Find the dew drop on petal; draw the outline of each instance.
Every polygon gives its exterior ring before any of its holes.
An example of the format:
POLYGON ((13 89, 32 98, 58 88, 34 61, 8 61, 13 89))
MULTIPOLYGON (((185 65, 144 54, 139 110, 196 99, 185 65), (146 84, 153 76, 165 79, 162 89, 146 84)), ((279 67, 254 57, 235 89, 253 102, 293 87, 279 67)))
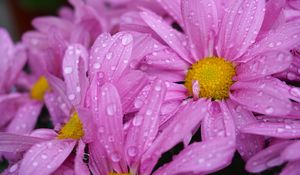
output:
POLYGON ((94 63, 93 65, 94 69, 99 69, 101 67, 100 63, 94 63))
POLYGON ((272 107, 268 107, 268 109, 267 107, 265 111, 266 113, 267 114, 272 114, 274 112, 274 108, 272 107))
POLYGON ((125 34, 127 35, 123 36, 122 40, 122 44, 125 45, 127 45, 132 42, 133 38, 131 34, 125 34))
POLYGON ((36 161, 31 164, 35 167, 38 165, 38 161, 37 163, 36 161))
POLYGON ((143 118, 139 116, 137 116, 133 118, 132 122, 133 126, 140 126, 142 124, 143 118))
POLYGON ((74 94, 70 94, 68 97, 68 99, 72 101, 73 100, 75 99, 75 95, 74 94))
POLYGON ((138 109, 139 108, 143 105, 143 101, 138 99, 136 101, 135 99, 134 106, 134 107, 138 109))
POLYGON ((72 73, 73 70, 72 67, 67 66, 67 67, 64 68, 64 72, 65 74, 69 74, 72 73))
POLYGON ((132 157, 136 156, 137 152, 137 148, 135 146, 132 146, 128 147, 128 148, 127 152, 130 157, 132 157))
POLYGON ((112 156, 110 157, 113 162, 119 162, 121 159, 120 155, 118 153, 114 153, 110 155, 112 156))
POLYGON ((112 54, 114 54, 112 52, 108 52, 105 56, 106 59, 109 60, 112 58, 112 54))
POLYGON ((15 172, 18 168, 18 164, 14 164, 16 165, 11 166, 9 170, 10 174, 11 173, 15 172))
POLYGON ((112 116, 116 113, 117 109, 117 108, 116 104, 110 104, 106 107, 106 111, 107 115, 112 116))
POLYGON ((290 92, 291 94, 292 95, 298 97, 300 97, 300 89, 298 88, 291 88, 290 92))

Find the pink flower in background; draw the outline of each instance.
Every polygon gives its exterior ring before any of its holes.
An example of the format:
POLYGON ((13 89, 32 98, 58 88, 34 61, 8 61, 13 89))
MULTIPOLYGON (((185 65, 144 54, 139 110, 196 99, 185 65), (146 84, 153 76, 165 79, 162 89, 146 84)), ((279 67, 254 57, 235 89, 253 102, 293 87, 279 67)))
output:
POLYGON ((299 174, 299 167, 300 155, 298 147, 299 147, 300 130, 299 113, 299 103, 293 107, 297 110, 287 116, 278 117, 268 116, 261 116, 257 118, 261 121, 247 126, 243 128, 243 132, 247 133, 256 134, 269 137, 276 138, 270 143, 268 147, 258 153, 247 161, 246 170, 255 173, 261 172, 267 169, 284 164, 284 163, 288 162, 282 171, 280 175, 294 175, 299 174))
POLYGON ((14 45, 13 44, 8 34, 4 29, 0 29, 0 42, 1 64, 0 69, 1 73, 0 78, 0 88, 2 93, 0 96, 0 104, 1 116, 0 127, 2 131, 4 130, 8 132, 27 134, 34 128, 35 124, 43 105, 42 101, 48 87, 44 80, 38 80, 37 83, 32 82, 28 83, 27 78, 23 78, 24 74, 22 70, 26 62, 27 58, 24 45, 20 44, 14 45), (26 91, 25 93, 17 92, 20 88, 26 91))

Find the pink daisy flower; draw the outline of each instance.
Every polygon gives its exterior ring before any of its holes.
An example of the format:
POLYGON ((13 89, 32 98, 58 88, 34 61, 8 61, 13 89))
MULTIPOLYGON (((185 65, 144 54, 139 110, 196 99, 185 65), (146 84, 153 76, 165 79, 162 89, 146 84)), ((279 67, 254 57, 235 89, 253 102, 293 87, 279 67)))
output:
POLYGON ((24 45, 20 44, 14 45, 11 40, 8 34, 4 29, 0 29, 0 42, 1 64, 0 69, 1 73, 0 82, 1 92, 4 93, 0 95, 0 101, 1 107, 0 109, 2 114, 1 118, 0 127, 2 131, 4 130, 8 132, 24 134, 29 134, 32 130, 34 128, 35 124, 43 105, 43 98, 48 89, 48 85, 46 80, 42 76, 39 80, 39 77, 34 77, 35 82, 29 80, 27 76, 22 71, 27 59, 27 57, 24 45), (21 89, 25 91, 24 93, 14 91, 21 89))
MULTIPOLYGON (((202 1, 190 0, 182 0, 181 4, 184 34, 177 31, 155 14, 147 10, 140 13, 141 18, 155 33, 154 37, 158 37, 171 48, 155 52, 146 57, 142 65, 146 67, 145 72, 173 82, 184 82, 185 93, 180 86, 176 95, 183 100, 191 96, 196 100, 208 99, 210 101, 209 114, 201 120, 202 137, 203 141, 225 137, 229 137, 236 143, 236 147, 244 159, 248 159, 263 147, 264 142, 262 137, 241 133, 240 129, 246 125, 257 122, 252 112, 277 116, 286 115, 292 111, 292 100, 299 101, 299 89, 295 87, 290 87, 283 82, 271 76, 288 68, 293 60, 289 50, 300 43, 300 22, 285 23, 270 29, 266 23, 272 15, 264 15, 272 9, 267 9, 266 2, 249 0, 223 4, 219 1, 209 0, 202 1)), ((193 117, 189 115, 185 117, 193 117)))

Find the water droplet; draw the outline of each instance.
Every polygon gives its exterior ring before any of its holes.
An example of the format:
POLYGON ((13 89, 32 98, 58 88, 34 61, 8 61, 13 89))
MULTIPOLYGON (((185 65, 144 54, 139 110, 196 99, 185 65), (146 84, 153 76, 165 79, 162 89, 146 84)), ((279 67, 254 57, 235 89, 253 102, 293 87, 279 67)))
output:
POLYGON ((273 47, 276 45, 272 42, 267 45, 272 48, 273 47))
POLYGON ((162 90, 161 89, 161 86, 157 85, 156 87, 155 85, 155 90, 158 91, 162 90))
POLYGON ((146 115, 151 115, 152 114, 152 110, 148 109, 146 112, 146 115))
POLYGON ((38 162, 35 161, 35 163, 34 161, 32 165, 35 167, 38 165, 38 162))
POLYGON ((136 99, 134 103, 134 107, 138 109, 143 105, 143 101, 139 99, 136 99))
POLYGON ((133 126, 140 126, 142 124, 143 118, 140 116, 135 116, 132 121, 133 126))
POLYGON ((74 94, 70 94, 68 97, 70 101, 71 99, 71 101, 75 99, 75 95, 74 94))
POLYGON ((94 63, 93 65, 94 69, 99 69, 101 67, 100 63, 94 63))
POLYGON ((272 114, 274 111, 273 107, 270 107, 266 108, 265 112, 267 113, 265 114, 272 114))
POLYGON ((137 149, 135 146, 130 146, 127 151, 127 152, 130 157, 132 157, 136 156, 138 150, 137 149))
POLYGON ((114 137, 113 136, 109 136, 108 139, 109 142, 114 142, 114 137))
POLYGON ((117 109, 117 108, 116 104, 111 104, 107 106, 106 111, 107 115, 112 116, 116 113, 117 109))
POLYGON ((206 160, 202 158, 200 158, 199 160, 198 158, 198 163, 201 164, 206 160))
POLYGON ((100 133, 104 133, 105 129, 103 126, 99 126, 98 129, 99 134, 100 133))
POLYGON ((45 154, 42 154, 41 157, 43 159, 47 159, 49 157, 45 154))
POLYGON ((105 57, 108 61, 109 60, 112 58, 113 53, 112 52, 108 52, 105 57))
POLYGON ((291 95, 298 97, 300 97, 300 89, 295 87, 293 89, 292 87, 290 91, 291 95))
POLYGON ((72 67, 67 66, 67 67, 64 68, 64 72, 65 74, 69 74, 72 73, 73 70, 72 67))
POLYGON ((18 168, 18 164, 14 164, 14 165, 10 167, 9 172, 11 173, 15 172, 18 168))
POLYGON ((122 44, 125 45, 127 45, 132 42, 133 38, 131 34, 125 34, 127 35, 123 36, 122 40, 122 44))
POLYGON ((284 129, 282 128, 277 128, 277 132, 280 133, 284 132, 284 129))
POLYGON ((120 155, 118 153, 115 153, 111 154, 111 160, 114 162, 119 162, 121 159, 120 155))

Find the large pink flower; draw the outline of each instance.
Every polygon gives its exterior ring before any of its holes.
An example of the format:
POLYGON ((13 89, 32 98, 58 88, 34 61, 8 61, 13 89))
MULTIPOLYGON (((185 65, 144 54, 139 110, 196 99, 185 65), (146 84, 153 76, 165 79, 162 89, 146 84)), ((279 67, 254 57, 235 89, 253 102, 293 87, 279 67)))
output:
MULTIPOLYGON (((159 16, 147 10, 143 10, 140 14, 142 21, 134 20, 135 24, 152 28, 151 35, 170 47, 147 56, 141 68, 146 72, 172 82, 184 82, 184 86, 177 88, 177 93, 172 94, 183 100, 189 96, 201 100, 206 99, 210 100, 209 114, 202 119, 202 140, 218 139, 222 137, 228 137, 235 141, 237 149, 246 160, 263 147, 263 138, 241 133, 239 129, 246 125, 257 122, 252 112, 277 116, 289 114, 292 110, 292 100, 300 101, 299 88, 291 87, 271 75, 283 71, 290 66, 292 59, 289 50, 300 43, 300 23, 295 21, 284 23, 278 26, 267 23, 272 17, 269 12, 273 8, 268 8, 273 2, 269 0, 267 6, 265 1, 241 0, 230 3, 223 3, 213 0, 182 0, 181 4, 184 34, 175 30, 159 16), (185 85, 186 91, 181 91, 185 85)), ((186 121, 193 116, 187 115, 186 121)))

